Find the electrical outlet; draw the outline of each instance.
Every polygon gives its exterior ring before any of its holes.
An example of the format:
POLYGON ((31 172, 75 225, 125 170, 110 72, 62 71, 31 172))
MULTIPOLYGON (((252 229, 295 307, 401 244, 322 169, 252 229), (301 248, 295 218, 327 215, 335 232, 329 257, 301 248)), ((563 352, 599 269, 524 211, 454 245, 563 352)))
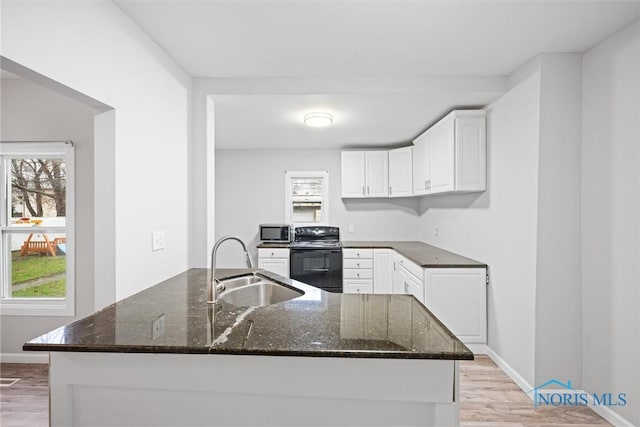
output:
POLYGON ((434 230, 435 237, 438 237, 439 235, 439 230, 440 229, 436 228, 434 230))
POLYGON ((160 336, 165 332, 165 314, 162 314, 154 320, 152 322, 152 339, 155 339, 154 340, 160 336))
POLYGON ((165 232, 163 231, 156 231, 152 232, 152 251, 156 251, 160 250, 165 249, 165 232))
POLYGON ((354 231, 354 227, 353 225, 349 225, 348 227, 348 231, 349 233, 353 233, 354 231))

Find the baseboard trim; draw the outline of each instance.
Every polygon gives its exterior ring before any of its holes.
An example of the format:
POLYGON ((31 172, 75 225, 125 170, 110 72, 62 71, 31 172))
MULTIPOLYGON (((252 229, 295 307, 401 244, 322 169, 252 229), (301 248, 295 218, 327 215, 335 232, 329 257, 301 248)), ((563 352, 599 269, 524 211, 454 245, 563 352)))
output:
POLYGON ((635 425, 614 411, 610 408, 605 406, 590 406, 588 407, 608 422, 617 427, 635 427, 635 425))
POLYGON ((49 364, 49 353, 37 353, 24 352, 20 353, 0 353, 0 363, 18 363, 41 364, 49 364))
POLYGON ((465 344, 474 354, 487 355, 487 349, 488 349, 487 345, 483 344, 465 344))
POLYGON ((527 381, 514 369, 503 359, 489 347, 485 345, 486 349, 486 355, 499 367, 504 371, 506 375, 510 377, 523 391, 533 402, 534 396, 530 392, 534 387, 527 381))

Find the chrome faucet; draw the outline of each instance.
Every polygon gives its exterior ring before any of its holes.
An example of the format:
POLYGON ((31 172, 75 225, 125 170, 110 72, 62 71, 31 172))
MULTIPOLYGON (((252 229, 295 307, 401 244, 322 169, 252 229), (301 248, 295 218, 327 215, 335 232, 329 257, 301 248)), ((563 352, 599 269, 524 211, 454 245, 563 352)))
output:
POLYGON ((245 253, 248 268, 253 268, 252 262, 246 246, 240 238, 236 236, 224 236, 217 241, 212 249, 211 256, 211 277, 208 286, 208 292, 207 303, 215 303, 218 298, 219 292, 224 290, 223 285, 216 284, 215 274, 216 264, 216 255, 218 249, 222 243, 228 240, 235 240, 240 243, 245 253))

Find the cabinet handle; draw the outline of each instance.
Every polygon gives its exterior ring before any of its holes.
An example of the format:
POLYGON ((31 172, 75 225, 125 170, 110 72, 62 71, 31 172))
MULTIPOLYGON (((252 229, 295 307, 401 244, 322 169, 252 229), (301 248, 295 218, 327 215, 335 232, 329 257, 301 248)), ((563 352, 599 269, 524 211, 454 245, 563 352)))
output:
POLYGON ((274 252, 272 252, 271 255, 271 257, 274 257, 274 252))
POLYGON ((367 193, 369 196, 370 192, 370 188, 371 187, 367 186, 367 193))
POLYGON ((389 194, 392 195, 392 188, 393 187, 389 186, 389 194))
POLYGON ((396 271, 396 263, 394 260, 393 266, 393 270, 396 271))
POLYGON ((360 263, 358 263, 356 264, 358 268, 360 267, 360 263))
POLYGON ((426 191, 427 187, 427 180, 425 180, 424 183, 424 188, 426 191))
POLYGON ((360 275, 361 274, 357 273, 357 277, 360 277, 360 275))
POLYGON ((358 288, 356 289, 357 293, 360 293, 360 289, 358 288))
POLYGON ((362 194, 365 195, 366 195, 365 190, 365 186, 363 186, 362 189, 362 194))
POLYGON ((407 295, 408 293, 408 286, 407 282, 404 282, 404 291, 407 295))

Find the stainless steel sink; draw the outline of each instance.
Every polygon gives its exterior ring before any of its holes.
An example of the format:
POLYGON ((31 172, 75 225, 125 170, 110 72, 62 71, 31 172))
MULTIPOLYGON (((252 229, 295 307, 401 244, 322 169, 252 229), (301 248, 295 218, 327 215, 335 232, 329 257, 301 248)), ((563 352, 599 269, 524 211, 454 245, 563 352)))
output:
POLYGON ((290 300, 302 296, 305 292, 284 286, 266 279, 251 275, 220 282, 225 286, 225 290, 219 294, 218 299, 235 306, 266 306, 290 300), (245 281, 245 285, 237 285, 241 283, 240 279, 245 281), (231 283, 231 287, 227 286, 231 283))
POLYGON ((252 284, 257 283, 265 279, 252 275, 243 276, 224 280, 220 282, 224 287, 224 289, 228 290, 248 285, 252 284))

